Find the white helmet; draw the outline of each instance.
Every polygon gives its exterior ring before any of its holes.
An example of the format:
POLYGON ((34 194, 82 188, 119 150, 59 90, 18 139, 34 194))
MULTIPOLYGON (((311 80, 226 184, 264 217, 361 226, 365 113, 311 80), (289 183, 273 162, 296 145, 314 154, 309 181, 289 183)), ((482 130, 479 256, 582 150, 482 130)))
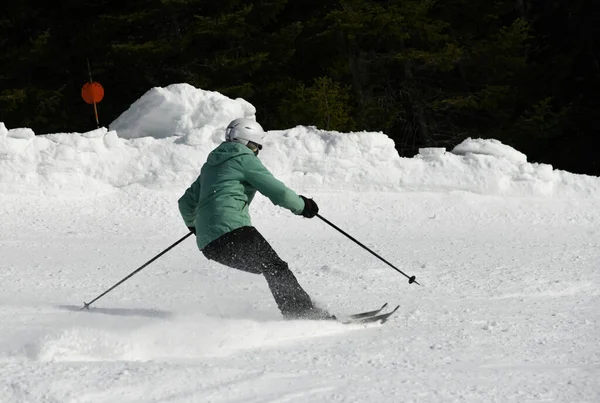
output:
POLYGON ((232 121, 226 128, 226 141, 231 141, 240 143, 246 145, 250 142, 252 142, 262 147, 263 140, 265 136, 265 132, 260 124, 253 120, 244 118, 239 118, 232 121))

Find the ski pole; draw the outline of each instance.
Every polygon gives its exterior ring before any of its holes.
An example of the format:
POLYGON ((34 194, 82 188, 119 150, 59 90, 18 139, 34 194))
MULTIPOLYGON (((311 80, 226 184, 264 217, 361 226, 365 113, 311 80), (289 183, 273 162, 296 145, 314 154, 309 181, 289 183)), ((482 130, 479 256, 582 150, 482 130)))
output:
POLYGON ((88 303, 84 302, 84 306, 80 309, 89 309, 90 305, 105 295, 127 280, 147 266, 156 260, 174 247, 194 233, 190 231, 189 233, 166 249, 144 264, 107 290, 88 303))
POLYGON ((403 275, 409 279, 409 284, 416 283, 417 285, 421 285, 416 281, 416 276, 409 276, 384 259, 380 256, 364 245, 351 236, 347 233, 320 215, 318 213, 316 216, 347 237, 366 250, 394 269, 395 270, 403 275))

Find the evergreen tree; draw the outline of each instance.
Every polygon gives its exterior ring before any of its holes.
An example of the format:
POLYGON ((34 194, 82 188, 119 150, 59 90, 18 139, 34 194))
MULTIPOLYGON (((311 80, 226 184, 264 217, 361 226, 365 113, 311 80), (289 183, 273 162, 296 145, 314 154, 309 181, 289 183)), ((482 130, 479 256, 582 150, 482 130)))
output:
POLYGON ((0 119, 9 127, 31 127, 37 132, 84 131, 96 128, 92 110, 80 97, 81 86, 89 80, 88 61, 93 78, 104 86, 107 94, 99 107, 101 125, 107 125, 152 87, 184 82, 233 97, 244 97, 257 107, 259 120, 268 128, 306 124, 334 130, 371 130, 388 132, 402 155, 413 155, 419 146, 452 146, 467 136, 497 138, 525 152, 532 159, 573 171, 600 174, 600 167, 594 151, 599 142, 600 123, 595 117, 600 104, 600 46, 595 39, 600 36, 599 15, 588 1, 495 0, 481 3, 464 0, 274 0, 127 0, 64 0, 58 3, 41 0, 5 0, 0 6, 0 119))

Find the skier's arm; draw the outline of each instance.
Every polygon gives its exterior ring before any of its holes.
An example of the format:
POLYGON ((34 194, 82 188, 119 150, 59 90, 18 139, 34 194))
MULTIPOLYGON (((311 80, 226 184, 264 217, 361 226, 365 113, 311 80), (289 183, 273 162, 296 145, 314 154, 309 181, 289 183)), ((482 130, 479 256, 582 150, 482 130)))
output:
POLYGON ((283 207, 291 211, 295 214, 301 214, 304 208, 304 201, 294 192, 273 176, 257 157, 253 156, 247 156, 243 162, 244 166, 243 171, 245 174, 245 180, 262 194, 271 200, 273 204, 283 207))
POLYGON ((186 191, 182 197, 178 200, 179 210, 182 217, 187 227, 195 227, 196 207, 197 207, 200 191, 200 182, 199 177, 186 191))

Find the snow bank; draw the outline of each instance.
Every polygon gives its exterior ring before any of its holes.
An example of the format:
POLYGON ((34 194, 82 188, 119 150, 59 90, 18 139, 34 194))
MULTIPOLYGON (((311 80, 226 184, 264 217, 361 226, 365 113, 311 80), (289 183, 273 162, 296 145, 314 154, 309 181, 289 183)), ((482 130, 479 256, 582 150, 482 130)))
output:
MULTIPOLYGON (((240 117, 254 118, 255 108, 244 100, 232 100, 220 94, 201 90, 185 84, 178 84, 163 88, 153 88, 110 125, 110 130, 104 128, 85 133, 60 133, 37 137, 30 129, 8 129, 0 122, 0 193, 63 195, 86 197, 133 185, 180 194, 197 175, 209 152, 223 140, 225 127, 231 120, 240 117)), ((551 197, 600 197, 600 178, 559 171, 546 164, 528 163, 524 154, 496 140, 468 139, 449 152, 442 149, 424 149, 414 158, 399 158, 391 139, 383 133, 341 133, 300 126, 291 129, 269 131, 260 158, 275 175, 298 192, 355 191, 377 190, 382 191, 464 191, 493 195, 551 197)))
POLYGON ((420 154, 411 159, 403 159, 401 164, 402 170, 400 186, 407 189, 436 191, 445 190, 459 190, 492 195, 547 197, 600 197, 600 178, 586 175, 578 175, 559 170, 555 170, 549 164, 528 163, 525 155, 511 147, 503 144, 497 140, 472 139, 468 138, 449 152, 431 152, 427 149, 422 150, 420 154))

